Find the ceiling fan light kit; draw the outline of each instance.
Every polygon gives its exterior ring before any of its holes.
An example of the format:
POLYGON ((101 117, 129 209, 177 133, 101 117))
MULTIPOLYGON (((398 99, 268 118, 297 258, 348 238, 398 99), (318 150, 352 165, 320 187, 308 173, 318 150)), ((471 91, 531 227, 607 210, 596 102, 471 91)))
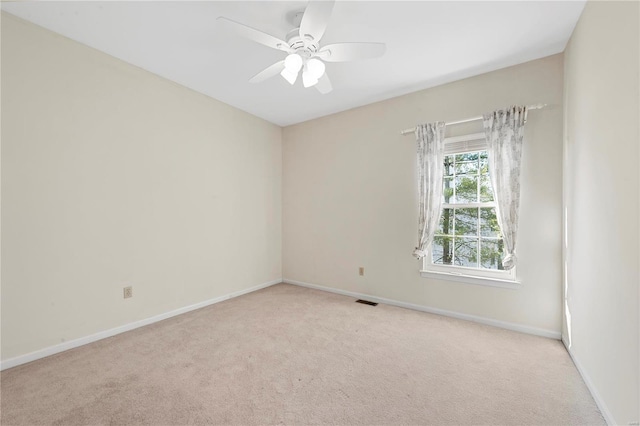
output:
POLYGON ((337 43, 320 48, 319 42, 325 31, 334 6, 335 1, 311 0, 303 14, 296 14, 296 20, 300 19, 299 27, 289 31, 285 41, 263 32, 223 17, 217 19, 240 35, 256 42, 289 53, 286 58, 268 67, 250 79, 250 83, 258 83, 279 74, 293 86, 302 69, 302 81, 305 88, 315 86, 320 93, 325 94, 332 91, 332 85, 326 73, 326 66, 324 62, 342 62, 380 57, 384 54, 385 47, 384 43, 337 43))

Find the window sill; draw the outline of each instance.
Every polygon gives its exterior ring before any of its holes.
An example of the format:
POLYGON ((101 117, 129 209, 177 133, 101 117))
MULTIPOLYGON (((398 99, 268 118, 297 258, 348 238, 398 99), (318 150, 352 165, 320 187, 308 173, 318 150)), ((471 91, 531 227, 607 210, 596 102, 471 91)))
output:
POLYGON ((420 272, 422 278, 427 278, 450 281, 469 284, 480 285, 503 288, 514 289, 519 289, 521 285, 521 282, 516 280, 487 277, 476 276, 457 273, 441 272, 422 270, 420 272))

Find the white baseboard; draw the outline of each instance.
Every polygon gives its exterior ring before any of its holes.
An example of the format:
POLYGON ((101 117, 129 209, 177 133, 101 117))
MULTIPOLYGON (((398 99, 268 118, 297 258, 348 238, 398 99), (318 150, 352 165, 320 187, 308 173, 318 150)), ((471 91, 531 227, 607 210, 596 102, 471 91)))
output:
POLYGON ((282 282, 282 279, 277 279, 246 289, 238 291, 164 313, 107 330, 42 349, 12 358, 0 362, 0 371, 43 358, 55 354, 100 340, 141 327, 179 315, 233 298, 268 287, 282 282))
POLYGON ((608 425, 618 425, 604 401, 601 397, 595 386, 586 371, 571 350, 565 339, 563 337, 562 341, 573 362, 590 392, 600 411, 608 425))
POLYGON ((562 336, 560 332, 543 329, 482 317, 420 305, 413 304, 374 296, 370 295, 317 285, 285 278, 282 282, 286 283, 329 292, 352 297, 369 300, 375 302, 401 307, 420 311, 474 322, 529 334, 539 336, 560 340, 562 336))

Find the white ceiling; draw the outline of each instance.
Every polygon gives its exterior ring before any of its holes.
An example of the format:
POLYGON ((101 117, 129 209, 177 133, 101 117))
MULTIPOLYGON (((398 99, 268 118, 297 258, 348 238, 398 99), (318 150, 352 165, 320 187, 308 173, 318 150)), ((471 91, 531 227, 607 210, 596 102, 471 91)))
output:
POLYGON ((133 2, 45 2, 2 2, 3 10, 274 123, 285 126, 452 81, 562 52, 584 6, 584 1, 433 2, 421 1, 338 1, 321 44, 352 41, 386 42, 388 49, 382 58, 350 63, 327 63, 327 72, 333 83, 334 91, 323 96, 314 89, 303 89, 300 79, 293 87, 278 76, 257 85, 247 82, 253 75, 287 55, 283 52, 269 48, 224 31, 216 22, 217 16, 224 16, 282 38, 292 27, 286 15, 305 8, 306 2, 294 1, 167 2, 159 1, 133 2))

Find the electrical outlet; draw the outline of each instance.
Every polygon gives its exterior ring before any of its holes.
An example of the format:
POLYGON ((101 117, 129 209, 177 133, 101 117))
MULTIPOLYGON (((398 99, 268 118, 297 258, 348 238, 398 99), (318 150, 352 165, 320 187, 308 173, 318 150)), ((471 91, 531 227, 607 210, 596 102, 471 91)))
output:
POLYGON ((360 276, 364 276, 364 267, 359 267, 359 274, 360 276))
POLYGON ((123 295, 126 300, 126 298, 130 298, 134 295, 133 294, 132 286, 128 286, 123 288, 123 295))

